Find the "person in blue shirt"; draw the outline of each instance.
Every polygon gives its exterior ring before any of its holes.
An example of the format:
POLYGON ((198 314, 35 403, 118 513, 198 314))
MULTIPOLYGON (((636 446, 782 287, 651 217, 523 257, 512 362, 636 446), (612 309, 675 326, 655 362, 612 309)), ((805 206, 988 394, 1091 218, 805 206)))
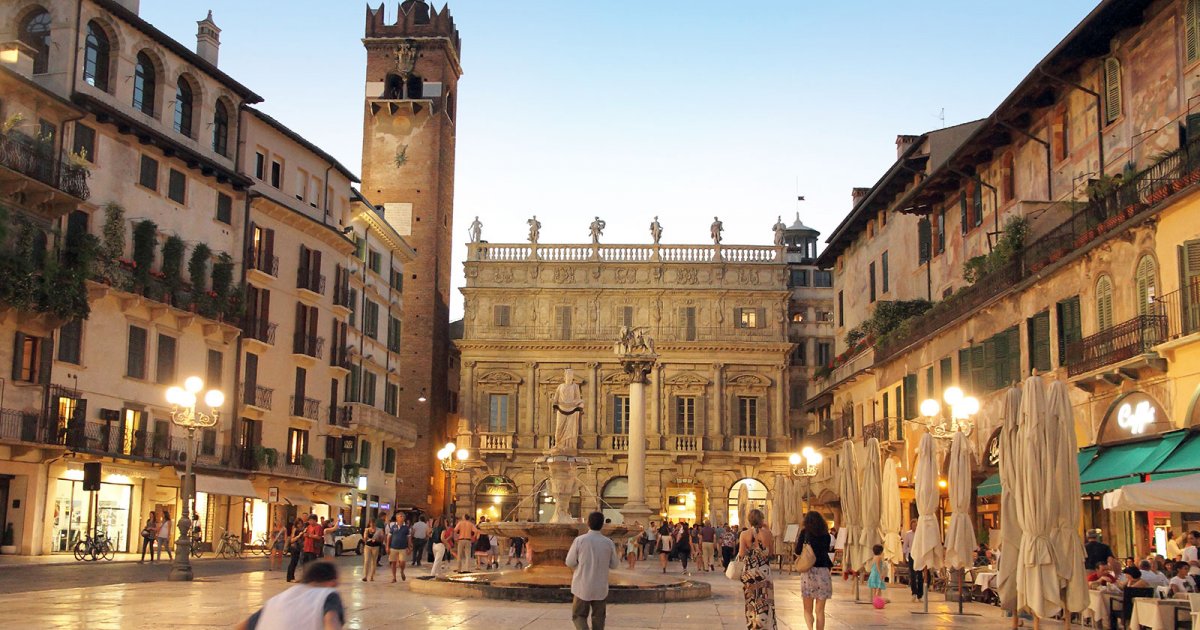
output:
POLYGON ((411 530, 407 523, 403 513, 397 512, 393 523, 389 525, 387 538, 389 551, 388 555, 393 578, 391 582, 396 583, 397 570, 399 567, 400 579, 405 580, 406 553, 411 546, 411 530))

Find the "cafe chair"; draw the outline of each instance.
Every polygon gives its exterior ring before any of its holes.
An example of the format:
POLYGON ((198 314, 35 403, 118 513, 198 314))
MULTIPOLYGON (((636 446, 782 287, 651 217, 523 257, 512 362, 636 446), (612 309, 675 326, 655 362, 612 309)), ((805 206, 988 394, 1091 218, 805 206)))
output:
POLYGON ((1112 605, 1118 601, 1116 598, 1109 600, 1109 628, 1115 630, 1119 627, 1127 628, 1132 614, 1133 606, 1133 600, 1136 598, 1153 598, 1155 595, 1155 590, 1152 586, 1148 588, 1124 588, 1120 600, 1121 605, 1121 609, 1114 609, 1112 605), (1122 625, 1118 627, 1117 623, 1118 615, 1122 621, 1122 625))

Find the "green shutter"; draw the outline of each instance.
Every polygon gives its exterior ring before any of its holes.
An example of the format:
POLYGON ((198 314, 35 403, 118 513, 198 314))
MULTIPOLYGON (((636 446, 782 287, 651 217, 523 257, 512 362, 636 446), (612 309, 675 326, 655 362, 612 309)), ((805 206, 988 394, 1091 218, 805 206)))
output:
POLYGON ((1200 329, 1200 240, 1189 240, 1179 246, 1179 267, 1181 274, 1181 296, 1182 334, 1188 334, 1200 329))
MULTIPOLYGON (((940 386, 944 389, 950 386, 953 382, 953 358, 948 356, 941 359, 940 364, 940 375, 941 381, 940 386)), ((932 385, 930 386, 931 398, 935 389, 932 385)), ((960 351, 960 366, 962 355, 960 351)))
POLYGON ((943 390, 953 384, 959 387, 970 386, 971 364, 971 347, 960 349, 958 359, 958 371, 959 379, 944 380, 942 384, 943 390))
POLYGON ((1080 304, 1079 297, 1075 296, 1057 303, 1059 354, 1059 366, 1066 365, 1073 357, 1069 356, 1070 344, 1081 339, 1080 304))
POLYGON ((1031 356, 1031 368, 1036 369, 1042 373, 1048 372, 1052 369, 1050 355, 1050 320, 1049 311, 1042 311, 1027 321, 1029 345, 1031 356))
POLYGON ((965 235, 968 229, 967 206, 967 198, 965 193, 961 193, 959 201, 960 209, 960 228, 961 234, 965 235))
POLYGON ((982 186, 976 184, 973 190, 973 197, 972 201, 974 207, 973 226, 979 226, 982 222, 983 209, 982 186))
POLYGON ((1189 62, 1196 60, 1200 54, 1200 45, 1198 45, 1198 27, 1197 22, 1200 21, 1200 0, 1186 0, 1185 19, 1185 36, 1186 60, 1189 62))
POLYGON ((919 408, 918 399, 917 377, 914 373, 904 376, 903 385, 903 418, 911 420, 917 416, 919 408))
POLYGON ((927 262, 931 257, 932 242, 931 227, 931 223, 929 217, 922 217, 918 223, 919 265, 927 262))
POLYGON ((988 360, 990 354, 994 354, 994 350, 988 353, 986 343, 971 347, 971 357, 970 361, 971 371, 970 378, 967 382, 971 392, 980 392, 986 390, 989 380, 990 374, 988 360))

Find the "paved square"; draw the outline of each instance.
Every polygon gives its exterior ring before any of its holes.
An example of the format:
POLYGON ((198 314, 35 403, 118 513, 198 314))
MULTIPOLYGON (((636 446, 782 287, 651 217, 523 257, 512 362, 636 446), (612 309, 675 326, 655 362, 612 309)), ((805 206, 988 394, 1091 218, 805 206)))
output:
MULTIPOLYGON (((266 598, 287 588, 281 572, 256 571, 201 579, 191 584, 164 582, 115 584, 97 587, 52 589, 26 593, 0 595, 0 606, 10 627, 114 629, 228 628, 258 608, 266 598)), ((412 594, 406 583, 392 584, 388 581, 361 582, 362 567, 357 557, 339 558, 342 575, 340 590, 347 606, 348 628, 438 628, 505 630, 568 629, 570 610, 566 604, 533 604, 475 599, 448 599, 412 594)), ((967 610, 982 614, 978 617, 958 618, 949 614, 953 607, 936 594, 930 609, 940 614, 926 616, 910 614, 921 607, 909 601, 908 591, 902 587, 891 589, 892 603, 884 611, 852 603, 849 586, 837 580, 834 599, 829 604, 827 629, 869 628, 924 629, 934 628, 969 627, 975 630, 997 630, 1011 627, 996 607, 967 603, 967 610)), ((695 577, 712 583, 714 596, 710 601, 673 604, 614 605, 609 608, 608 628, 744 628, 740 586, 713 572, 695 577)), ((785 575, 776 578, 777 614, 780 628, 805 629, 798 577, 785 575)), ((87 570, 104 570, 105 566, 88 566, 87 570)), ((379 580, 391 580, 382 573, 379 580)), ((645 566, 647 573, 657 567, 645 566)))

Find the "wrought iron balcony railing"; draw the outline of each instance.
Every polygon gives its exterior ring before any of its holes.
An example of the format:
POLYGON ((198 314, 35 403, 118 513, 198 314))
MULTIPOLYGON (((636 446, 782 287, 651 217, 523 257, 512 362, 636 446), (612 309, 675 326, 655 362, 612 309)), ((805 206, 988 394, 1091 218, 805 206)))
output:
POLYGON ((51 186, 81 200, 87 200, 90 195, 87 183, 89 172, 86 167, 73 165, 63 157, 56 156, 51 149, 34 139, 15 132, 0 133, 0 165, 51 186))
POLYGON ((1151 351, 1153 347, 1167 338, 1167 319, 1165 315, 1150 314, 1138 316, 1072 343, 1068 347, 1067 360, 1068 376, 1074 376, 1092 371, 1151 351))

